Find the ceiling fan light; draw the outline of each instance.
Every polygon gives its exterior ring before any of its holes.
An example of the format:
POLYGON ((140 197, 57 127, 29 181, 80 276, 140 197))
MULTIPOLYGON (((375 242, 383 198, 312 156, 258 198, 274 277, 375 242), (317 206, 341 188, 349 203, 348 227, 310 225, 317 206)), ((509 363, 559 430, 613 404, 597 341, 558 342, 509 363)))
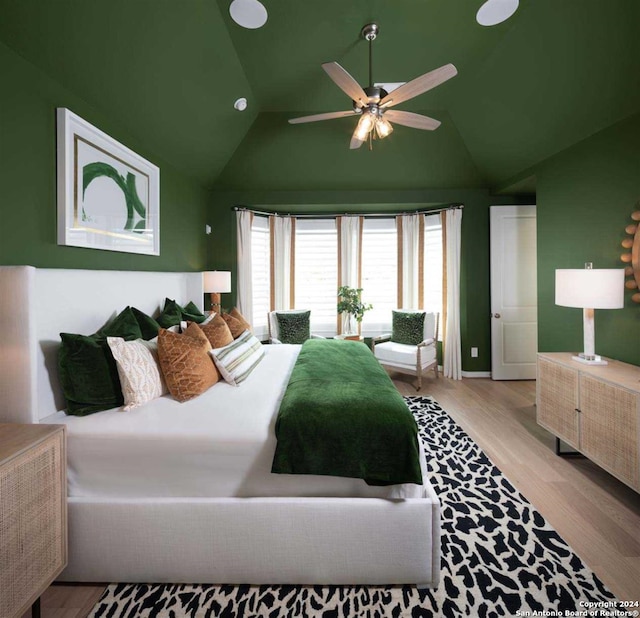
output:
POLYGON ((393 127, 390 122, 383 117, 377 117, 375 124, 376 131, 379 138, 382 139, 386 137, 393 131, 393 127))
POLYGON ((361 141, 365 141, 373 128, 375 123, 375 116, 370 112, 366 112, 362 114, 355 131, 354 136, 361 141))

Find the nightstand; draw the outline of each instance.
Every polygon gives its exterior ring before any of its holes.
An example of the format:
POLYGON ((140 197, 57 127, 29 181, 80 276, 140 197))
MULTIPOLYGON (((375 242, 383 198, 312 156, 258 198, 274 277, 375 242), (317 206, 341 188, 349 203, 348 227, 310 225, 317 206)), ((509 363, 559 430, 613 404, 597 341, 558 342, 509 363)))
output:
POLYGON ((32 606, 34 615, 39 615, 39 597, 67 565, 67 525, 65 427, 61 425, 0 424, 0 617, 7 618, 20 616, 32 606))

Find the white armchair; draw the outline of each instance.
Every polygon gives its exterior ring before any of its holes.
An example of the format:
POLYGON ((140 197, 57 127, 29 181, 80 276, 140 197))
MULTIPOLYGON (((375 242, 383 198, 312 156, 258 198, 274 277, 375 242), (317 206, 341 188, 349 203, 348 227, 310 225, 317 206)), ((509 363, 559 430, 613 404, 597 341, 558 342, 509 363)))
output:
POLYGON ((391 341, 391 335, 384 335, 374 338, 372 342, 372 348, 375 356, 382 366, 391 368, 397 371, 417 376, 417 390, 421 389, 423 371, 433 368, 436 379, 438 376, 437 343, 438 339, 439 313, 425 313, 423 339, 418 345, 410 345, 391 341))
MULTIPOLYGON (((281 344, 279 323, 277 318, 277 314, 301 314, 306 312, 309 310, 280 310, 276 311, 272 311, 268 313, 269 344, 281 344)), ((310 338, 317 338, 324 339, 324 337, 310 333, 310 338)))

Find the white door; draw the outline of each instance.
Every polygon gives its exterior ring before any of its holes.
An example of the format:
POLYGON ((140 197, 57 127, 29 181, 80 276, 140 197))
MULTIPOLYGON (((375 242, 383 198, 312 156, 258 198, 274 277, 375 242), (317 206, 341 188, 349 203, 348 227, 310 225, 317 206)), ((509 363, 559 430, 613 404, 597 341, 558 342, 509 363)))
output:
POLYGON ((536 210, 536 206, 491 206, 490 211, 491 280, 491 328, 492 350, 492 376, 493 380, 536 379, 537 325, 536 210))

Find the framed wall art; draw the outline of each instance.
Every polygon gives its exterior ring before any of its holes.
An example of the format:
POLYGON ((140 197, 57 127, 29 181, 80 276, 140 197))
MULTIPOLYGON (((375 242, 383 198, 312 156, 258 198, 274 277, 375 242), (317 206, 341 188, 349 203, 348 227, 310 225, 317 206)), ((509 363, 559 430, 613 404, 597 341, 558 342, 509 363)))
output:
POLYGON ((66 108, 57 108, 57 123, 58 244, 97 249, 152 255, 159 255, 159 168, 110 137, 66 108))

